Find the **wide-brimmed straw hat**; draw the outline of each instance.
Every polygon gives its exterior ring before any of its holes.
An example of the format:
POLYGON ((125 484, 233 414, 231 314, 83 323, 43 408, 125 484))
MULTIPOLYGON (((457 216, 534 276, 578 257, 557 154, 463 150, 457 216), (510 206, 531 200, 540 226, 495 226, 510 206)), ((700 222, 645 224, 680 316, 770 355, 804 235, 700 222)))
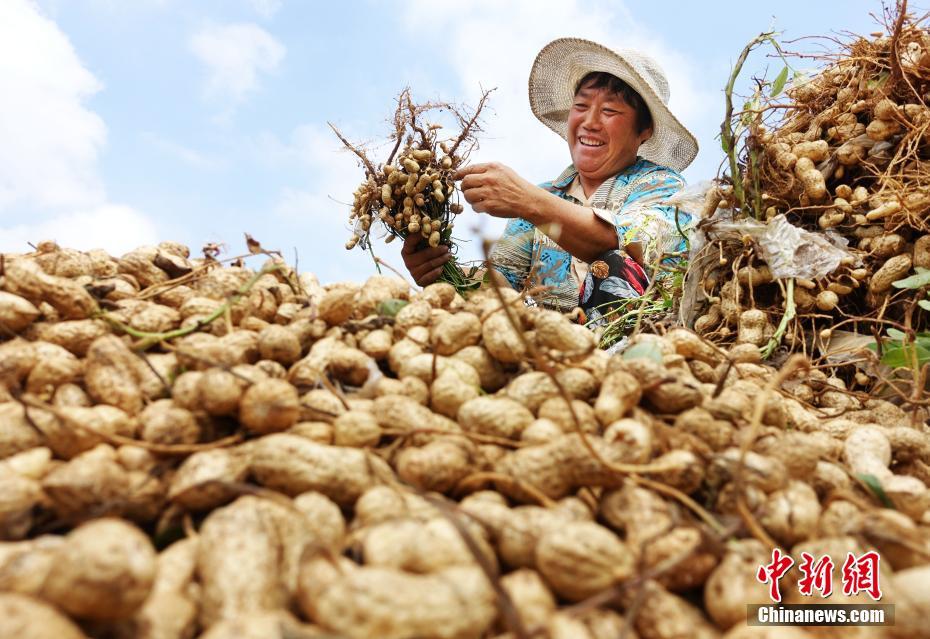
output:
POLYGON ((567 121, 577 85, 585 75, 593 71, 607 72, 624 81, 641 96, 649 108, 653 121, 653 136, 639 147, 639 155, 647 160, 681 171, 692 162, 698 151, 697 139, 668 109, 669 87, 665 74, 659 65, 649 57, 635 50, 614 51, 592 41, 576 38, 561 38, 545 46, 536 57, 529 78, 529 97, 532 110, 538 119, 562 137, 567 139, 567 121))

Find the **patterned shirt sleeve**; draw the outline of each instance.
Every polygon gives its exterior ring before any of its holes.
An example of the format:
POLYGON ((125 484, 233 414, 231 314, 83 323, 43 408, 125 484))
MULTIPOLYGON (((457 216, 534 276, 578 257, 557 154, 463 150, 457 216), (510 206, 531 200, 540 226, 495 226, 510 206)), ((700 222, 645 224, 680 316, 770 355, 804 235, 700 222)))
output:
POLYGON ((490 258, 496 270, 501 273, 513 288, 517 290, 522 290, 526 280, 529 276, 532 264, 532 251, 535 226, 524 220, 517 217, 509 221, 502 236, 495 244, 490 254, 490 258))
POLYGON ((644 264, 650 271, 663 254, 680 252, 686 249, 686 242, 678 230, 679 226, 683 229, 689 226, 691 216, 683 211, 679 211, 676 225, 676 207, 660 204, 665 200, 685 187, 683 177, 666 169, 651 172, 636 180, 635 187, 628 197, 614 210, 610 212, 622 244, 641 243, 643 247, 644 264))

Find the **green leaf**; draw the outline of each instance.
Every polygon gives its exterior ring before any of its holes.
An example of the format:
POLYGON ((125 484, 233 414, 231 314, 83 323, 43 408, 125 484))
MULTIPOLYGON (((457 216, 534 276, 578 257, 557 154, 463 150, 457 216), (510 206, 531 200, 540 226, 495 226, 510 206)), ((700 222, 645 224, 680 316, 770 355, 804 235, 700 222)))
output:
POLYGON ((874 475, 868 474, 857 474, 856 477, 872 491, 884 507, 894 509, 895 507, 893 503, 885 492, 879 481, 874 475))
POLYGON ((756 112, 761 106, 757 95, 743 105, 743 110, 739 119, 739 129, 742 130, 748 128, 756 118, 756 112))
POLYGON ((789 69, 786 65, 772 83, 772 88, 771 97, 777 97, 783 90, 788 78, 789 69))
POLYGON ((893 282, 892 285, 898 288, 905 289, 918 289, 928 285, 930 285, 930 269, 920 267, 916 267, 916 273, 906 278, 893 282))
POLYGON ((875 90, 883 86, 890 76, 890 73, 886 71, 883 71, 874 78, 868 81, 867 85, 869 90, 875 90))
POLYGON ((918 300, 918 305, 925 310, 926 310, 930 311, 930 301, 926 300, 920 300, 919 302, 918 300))
POLYGON ((919 340, 913 344, 908 344, 901 342, 895 342, 886 344, 886 348, 881 359, 882 364, 894 368, 912 368, 916 356, 916 367, 922 367, 925 363, 930 362, 930 343, 926 340, 919 340))
MULTIPOLYGON (((907 368, 920 367, 930 361, 930 333, 916 333, 913 343, 903 331, 893 328, 889 328, 885 331, 889 339, 884 341, 883 345, 881 363, 892 368, 907 368)), ((878 352, 878 346, 873 342, 866 346, 874 352, 878 352)))
POLYGON ((394 298, 390 298, 382 301, 379 305, 378 310, 378 315, 389 317, 395 317, 399 311, 409 303, 408 301, 394 298))
POLYGON ((906 334, 902 331, 898 329, 892 328, 888 328, 886 332, 888 336, 892 339, 903 341, 906 339, 906 334))
POLYGON ((623 360, 629 360, 641 358, 650 359, 662 365, 662 353, 661 349, 657 344, 649 342, 640 342, 626 349, 623 353, 623 360))
POLYGON ((880 360, 882 364, 891 368, 909 368, 911 360, 903 348, 899 345, 887 345, 880 360))

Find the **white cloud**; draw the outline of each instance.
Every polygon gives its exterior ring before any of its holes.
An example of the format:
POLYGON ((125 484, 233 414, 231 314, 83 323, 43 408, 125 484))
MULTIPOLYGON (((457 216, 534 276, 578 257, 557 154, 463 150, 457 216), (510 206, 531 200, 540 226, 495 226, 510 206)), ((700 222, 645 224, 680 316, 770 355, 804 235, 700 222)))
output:
POLYGON ((579 37, 600 42, 611 48, 637 48, 652 56, 663 66, 672 88, 671 108, 686 125, 694 126, 705 114, 704 104, 717 95, 700 87, 694 79, 702 77, 684 53, 677 51, 673 45, 636 22, 622 3, 611 0, 517 0, 505 3, 489 0, 452 4, 415 0, 408 3, 403 23, 420 38, 435 33, 436 42, 422 44, 451 64, 467 100, 475 104, 481 87, 498 87, 492 96, 480 148, 474 159, 478 161, 496 160, 512 166, 529 180, 542 181, 556 176, 570 161, 565 143, 531 115, 527 94, 527 80, 535 56, 548 42, 561 37, 579 37), (475 46, 482 42, 494 42, 493 46, 475 46))
POLYGON ((125 2, 125 0, 86 0, 92 9, 114 13, 126 13, 132 11, 137 12, 152 9, 158 10, 165 8, 173 2, 173 0, 133 0, 133 2, 125 2))
POLYGON ((190 39, 190 49, 206 67, 208 75, 204 93, 210 98, 240 101, 258 89, 260 74, 273 72, 285 57, 286 48, 268 32, 255 24, 246 23, 207 26, 190 39))
POLYGON ((86 205, 99 201, 103 194, 103 186, 95 169, 96 159, 106 140, 106 129, 102 120, 82 104, 102 88, 100 82, 83 67, 68 39, 51 20, 41 14, 33 4, 24 0, 4 0, 0 5, 0 168, 0 212, 15 205, 22 207, 54 207, 77 204, 86 205))
POLYGON ((323 224, 336 228, 347 228, 349 208, 351 204, 352 194, 364 177, 363 169, 359 167, 358 158, 346 150, 329 128, 311 124, 304 124, 295 128, 287 140, 283 141, 269 133, 264 135, 258 140, 256 156, 275 166, 301 167, 301 172, 308 176, 308 181, 296 188, 288 187, 283 189, 274 208, 275 213, 286 220, 316 226, 323 224))
POLYGON ((186 164, 197 169, 208 170, 215 170, 225 166, 225 162, 218 158, 212 157, 161 136, 153 132, 145 132, 141 135, 146 141, 156 148, 179 159, 186 164))
MULTIPOLYGON (((256 155, 273 165, 301 167, 308 179, 299 185, 283 187, 271 209, 277 222, 273 226, 284 230, 284 235, 278 241, 298 245, 301 269, 312 271, 324 282, 346 279, 361 281, 374 272, 371 257, 359 247, 347 252, 343 244, 352 235, 348 219, 353 192, 365 175, 355 156, 346 151, 329 128, 309 124, 296 127, 286 141, 267 134, 258 141, 256 155)), ((376 252, 394 266, 402 265, 397 242, 386 248, 378 240, 375 247, 376 252)), ((351 140, 351 131, 345 131, 351 140)))
MULTIPOLYGON (((717 94, 698 85, 695 79, 703 76, 685 54, 637 22, 623 4, 614 0, 516 0, 504 3, 493 0, 477 0, 465 3, 436 3, 425 0, 409 1, 402 21, 411 33, 416 33, 421 47, 427 48, 450 66, 460 85, 462 98, 472 105, 477 103, 482 88, 494 88, 484 119, 484 131, 479 135, 480 149, 470 158, 472 162, 498 161, 511 166, 526 179, 538 183, 555 177, 571 162, 566 143, 533 117, 528 100, 528 76, 536 55, 550 41, 563 37, 580 37, 598 42, 615 49, 636 48, 655 58, 665 70, 671 87, 671 110, 698 136, 708 116, 707 104, 717 104, 717 94), (493 43, 492 47, 476 43, 493 43)), ((476 239, 460 247, 463 260, 483 259, 479 238, 498 238, 507 221, 485 215, 465 214, 459 224, 459 234, 476 239)))
POLYGON ((325 169, 326 164, 320 156, 324 153, 337 153, 339 142, 328 127, 324 127, 314 124, 304 124, 294 128, 288 139, 283 140, 275 135, 266 132, 259 137, 256 143, 256 157, 273 164, 293 165, 298 164, 311 167, 318 166, 325 169), (326 148, 326 151, 321 150, 321 146, 326 148))
POLYGON ((100 247, 114 253, 122 252, 135 245, 156 241, 155 225, 150 219, 131 207, 109 203, 96 161, 106 142, 106 126, 101 118, 84 104, 103 86, 82 64, 66 35, 31 2, 24 0, 3 0, 0 4, 0 109, 0 251, 27 251, 29 243, 53 238, 65 246, 80 248, 100 247))
MULTIPOLYGON (((273 210, 275 214, 288 224, 295 224, 311 228, 319 231, 321 227, 327 227, 331 230, 345 229, 345 240, 349 237, 348 222, 348 208, 346 204, 339 201, 339 195, 346 199, 346 193, 329 193, 289 187, 284 187, 281 192, 273 210)), ((324 189, 323 185, 314 185, 324 189)), ((347 193, 351 195, 352 189, 347 193)))
POLYGON ((151 219, 128 206, 111 204, 106 204, 90 210, 60 215, 42 222, 18 224, 5 228, 0 228, 0 250, 15 252, 30 252, 29 242, 34 245, 43 240, 54 240, 61 246, 82 250, 102 248, 112 255, 120 255, 142 245, 157 243, 158 231, 151 219))
POLYGON ((269 19, 275 15, 280 9, 282 5, 282 0, 248 0, 248 2, 253 9, 264 19, 269 19))

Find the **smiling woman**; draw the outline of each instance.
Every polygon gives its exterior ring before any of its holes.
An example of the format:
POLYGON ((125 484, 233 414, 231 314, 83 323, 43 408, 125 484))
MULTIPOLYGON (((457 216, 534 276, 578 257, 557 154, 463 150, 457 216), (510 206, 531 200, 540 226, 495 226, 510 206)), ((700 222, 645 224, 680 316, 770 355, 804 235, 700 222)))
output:
POLYGON ((635 162, 640 145, 652 136, 652 117, 642 97, 620 79, 606 72, 595 71, 588 74, 579 82, 568 118, 568 139, 572 160, 587 195, 595 191, 597 187, 607 179, 635 162))
MULTIPOLYGON (((529 78, 530 103, 535 116, 567 141, 572 162, 557 179, 535 187, 507 166, 495 163, 473 165, 458 172, 464 197, 476 212, 512 219, 491 253, 492 266, 517 290, 533 288, 535 299, 544 306, 566 312, 580 305, 590 326, 600 325, 619 299, 641 296, 648 285, 648 275, 660 261, 681 251, 685 240, 677 232, 673 210, 661 202, 685 186, 679 172, 693 160, 697 152, 696 138, 668 110, 669 89, 664 73, 653 60, 635 51, 615 52, 591 41, 569 38, 552 42, 538 54, 529 78)), ((444 258, 410 248, 404 258, 409 271, 424 274, 420 261, 444 258)), ((417 282, 423 286, 431 281, 429 272, 417 282)))

